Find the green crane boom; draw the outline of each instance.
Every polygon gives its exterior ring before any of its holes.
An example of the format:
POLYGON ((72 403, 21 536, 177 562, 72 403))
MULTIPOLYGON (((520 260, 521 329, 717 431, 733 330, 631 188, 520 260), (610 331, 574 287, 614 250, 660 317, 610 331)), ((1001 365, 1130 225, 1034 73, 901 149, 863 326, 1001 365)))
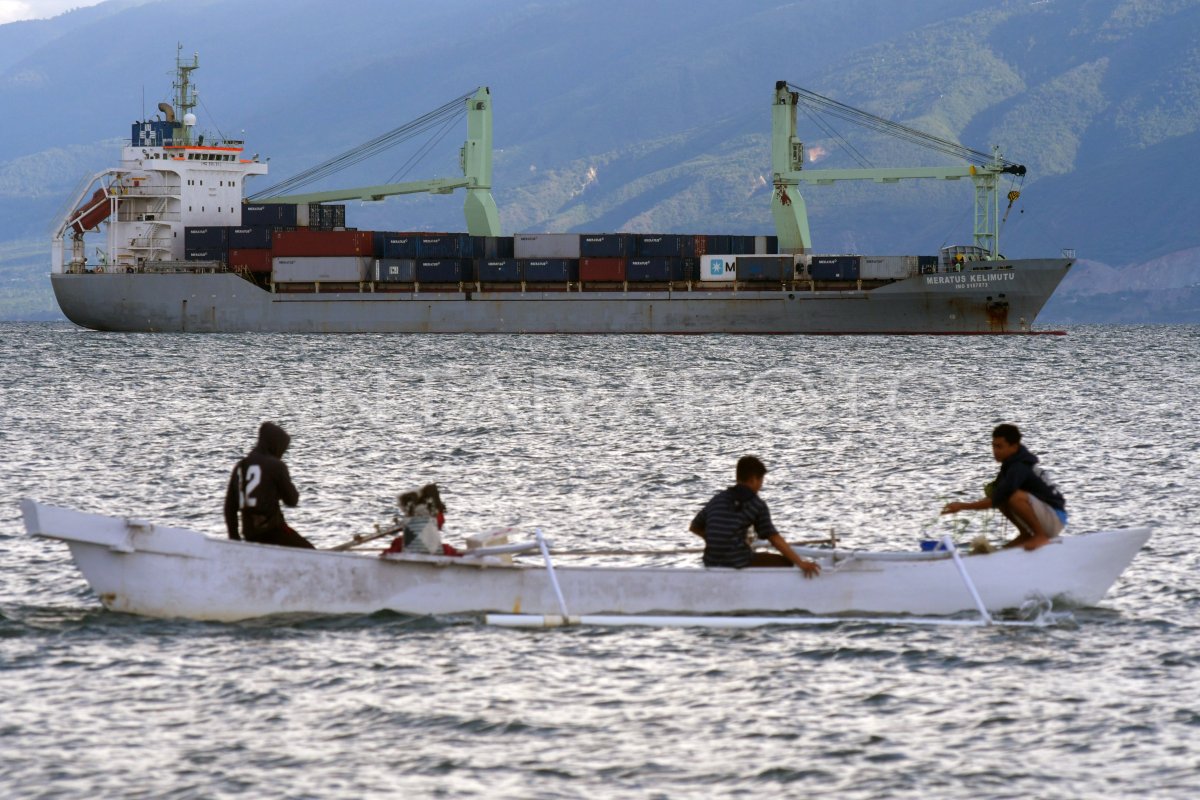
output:
POLYGON ((772 207, 781 252, 801 253, 810 250, 812 245, 805 203, 798 189, 800 183, 826 185, 841 181, 871 180, 880 183, 892 183, 907 179, 971 180, 975 186, 974 243, 994 259, 999 257, 999 203, 998 180, 1002 174, 1025 175, 1025 167, 1005 160, 996 146, 990 156, 903 127, 810 93, 805 94, 833 104, 839 115, 856 122, 859 114, 872 127, 883 132, 897 132, 904 138, 946 153, 972 157, 984 163, 942 167, 879 168, 813 170, 803 168, 803 145, 796 132, 796 109, 802 93, 794 91, 784 80, 776 83, 773 109, 772 164, 774 188, 772 207))
POLYGON ((467 99, 467 138, 460 152, 460 164, 464 177, 460 179, 438 179, 360 187, 300 194, 289 194, 265 198, 255 197, 257 202, 284 203, 316 203, 358 199, 372 201, 390 196, 419 193, 448 194, 459 188, 466 190, 464 209, 468 233, 478 236, 499 236, 501 231, 497 206, 491 193, 492 175, 492 108, 489 87, 481 87, 467 99))

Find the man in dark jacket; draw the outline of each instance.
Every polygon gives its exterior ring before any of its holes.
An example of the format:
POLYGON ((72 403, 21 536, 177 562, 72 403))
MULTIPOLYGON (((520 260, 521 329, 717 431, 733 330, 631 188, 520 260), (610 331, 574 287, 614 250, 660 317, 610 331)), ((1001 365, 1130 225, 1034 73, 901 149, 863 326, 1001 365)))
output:
POLYGON ((290 444, 290 437, 280 426, 268 421, 260 425, 257 446, 234 467, 228 486, 224 509, 229 538, 236 540, 242 538, 250 542, 314 549, 313 545, 286 524, 280 506, 281 501, 289 507, 298 505, 298 492, 291 480, 287 467, 281 459, 290 444), (239 510, 241 515, 242 537, 238 532, 239 510))
POLYGON ((1004 547, 1022 546, 1027 550, 1034 550, 1047 543, 1062 531, 1067 521, 1064 497, 1038 465, 1038 458, 1021 444, 1021 433, 1015 425, 1003 424, 994 428, 992 445, 994 458, 1001 464, 998 476, 985 492, 987 496, 971 503, 952 502, 943 507, 942 514, 950 514, 965 510, 998 509, 1018 528, 1019 534, 1004 547))
POLYGON ((702 561, 706 567, 797 566, 808 579, 819 574, 821 569, 816 562, 799 557, 774 527, 766 503, 758 496, 767 470, 760 460, 753 456, 745 456, 738 461, 736 471, 737 483, 715 495, 696 515, 690 526, 690 531, 702 537, 706 544, 702 561), (755 552, 747 541, 751 527, 759 539, 768 540, 780 553, 755 552))

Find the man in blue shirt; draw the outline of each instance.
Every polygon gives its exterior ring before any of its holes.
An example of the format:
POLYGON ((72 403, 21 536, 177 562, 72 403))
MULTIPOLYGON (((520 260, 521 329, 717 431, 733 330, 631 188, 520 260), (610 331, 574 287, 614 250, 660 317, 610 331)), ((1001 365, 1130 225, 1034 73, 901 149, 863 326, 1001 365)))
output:
POLYGON ((1063 530, 1067 520, 1064 497, 1038 464, 1038 458, 1021 444, 1021 433, 1015 425, 1003 424, 994 428, 992 446, 994 459, 1001 464, 999 474, 988 490, 985 497, 973 502, 952 502, 943 507, 942 514, 950 514, 965 510, 999 509, 1018 529, 1018 535, 1003 547, 1021 546, 1026 550, 1034 550, 1046 544, 1063 530))
POLYGON ((697 514, 690 525, 690 531, 702 537, 706 544, 702 562, 708 567, 797 566, 808 579, 819 574, 821 569, 816 562, 800 558, 778 532, 772 523, 767 505, 758 495, 767 471, 762 462, 754 456, 744 456, 737 463, 736 484, 716 494, 697 514), (749 533, 752 526, 758 539, 767 540, 780 554, 753 551, 749 541, 749 533))

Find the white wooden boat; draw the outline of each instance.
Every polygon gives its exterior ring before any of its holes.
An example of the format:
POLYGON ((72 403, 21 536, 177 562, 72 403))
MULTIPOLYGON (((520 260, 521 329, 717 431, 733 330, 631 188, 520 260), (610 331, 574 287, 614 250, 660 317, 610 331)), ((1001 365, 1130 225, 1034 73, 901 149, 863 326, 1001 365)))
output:
POLYGON ((697 620, 714 614, 737 625, 737 615, 890 615, 948 616, 976 610, 984 617, 1037 599, 1088 607, 1099 602, 1150 537, 1150 528, 1110 530, 1062 537, 1035 551, 1007 550, 985 555, 960 556, 957 552, 882 553, 840 549, 798 549, 821 564, 822 575, 809 581, 794 569, 769 568, 736 570, 683 566, 554 566, 551 561, 505 564, 493 557, 387 556, 349 551, 305 550, 245 543, 133 519, 85 513, 22 500, 22 510, 27 533, 66 542, 79 569, 107 609, 155 617, 229 621, 288 613, 363 614, 386 610, 409 614, 479 614, 520 615, 524 619, 580 615, 584 622, 643 615, 697 620))

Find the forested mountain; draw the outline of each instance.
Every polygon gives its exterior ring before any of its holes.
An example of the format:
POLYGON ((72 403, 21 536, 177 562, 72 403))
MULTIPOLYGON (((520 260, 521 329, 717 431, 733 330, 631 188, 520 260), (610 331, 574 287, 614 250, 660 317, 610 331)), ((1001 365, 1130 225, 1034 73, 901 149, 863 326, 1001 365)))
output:
MULTIPOLYGON (((1200 171, 1200 0, 811 0, 729 3, 722 0, 543 0, 414 2, 297 0, 114 0, 53 19, 0 27, 0 317, 54 314, 46 273, 48 228, 83 177, 112 163, 131 122, 169 98, 176 43, 200 55, 201 126, 231 136, 244 130, 248 149, 272 157, 270 183, 405 122, 483 84, 495 97, 496 196, 506 230, 768 232, 770 102, 775 80, 782 79, 983 151, 998 143, 1007 157, 1030 167, 1002 233, 1002 249, 1010 256, 1052 255, 1072 246, 1085 261, 1052 302, 1046 318, 1066 321, 1199 319, 1200 277, 1200 203, 1191 189, 1200 171)), ((806 191, 816 248, 823 252, 924 253, 970 238, 971 193, 965 181, 819 186, 806 191)), ((805 143, 817 166, 855 166, 850 147, 875 166, 947 163, 944 157, 832 120, 822 126, 802 114, 805 143)), ((349 207, 351 225, 397 229, 462 229, 461 197, 417 196, 349 207)), ((446 133, 406 179, 454 174, 463 125, 446 133)), ((384 156, 328 182, 328 186, 377 183, 398 177, 414 150, 384 156)))

